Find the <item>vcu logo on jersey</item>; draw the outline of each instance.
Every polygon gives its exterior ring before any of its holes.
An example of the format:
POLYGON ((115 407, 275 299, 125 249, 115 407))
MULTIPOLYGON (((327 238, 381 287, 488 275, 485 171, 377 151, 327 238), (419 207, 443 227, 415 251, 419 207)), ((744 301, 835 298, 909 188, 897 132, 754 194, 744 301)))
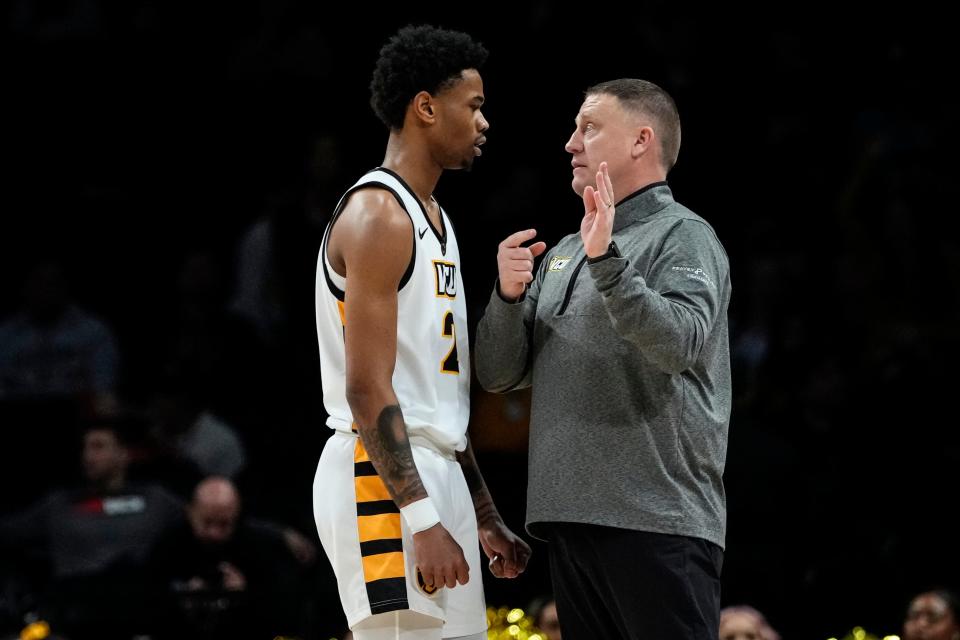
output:
POLYGON ((438 260, 434 260, 433 263, 435 270, 436 296, 453 299, 457 296, 456 270, 456 264, 438 260))

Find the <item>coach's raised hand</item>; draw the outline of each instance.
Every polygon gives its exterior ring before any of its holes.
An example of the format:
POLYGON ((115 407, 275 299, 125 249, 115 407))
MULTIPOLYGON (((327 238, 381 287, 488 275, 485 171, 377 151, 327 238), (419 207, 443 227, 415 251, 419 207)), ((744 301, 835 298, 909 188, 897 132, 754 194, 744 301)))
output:
POLYGON ((524 294, 526 287, 533 279, 534 260, 546 250, 546 243, 541 241, 527 247, 520 245, 533 239, 537 233, 535 229, 529 229, 514 233, 499 244, 497 256, 499 279, 499 294, 506 301, 516 301, 524 294))

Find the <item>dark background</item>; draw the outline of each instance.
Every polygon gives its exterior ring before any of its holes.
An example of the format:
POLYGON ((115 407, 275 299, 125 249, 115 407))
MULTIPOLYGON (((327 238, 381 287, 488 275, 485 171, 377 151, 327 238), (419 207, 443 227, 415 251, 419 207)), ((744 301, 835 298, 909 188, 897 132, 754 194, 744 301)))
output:
MULTIPOLYGON (((956 33, 945 18, 915 5, 885 12, 874 6, 840 18, 831 7, 769 10, 701 9, 670 3, 561 9, 551 4, 395 6, 336 6, 299 0, 263 0, 258 3, 77 0, 16 0, 3 10, 4 171, 0 313, 14 311, 25 272, 40 258, 54 256, 66 264, 75 298, 115 329, 122 353, 121 395, 134 405, 148 393, 183 258, 201 249, 222 268, 216 291, 227 301, 237 285, 234 267, 243 233, 265 215, 276 224, 277 270, 285 319, 278 343, 257 347, 255 377, 231 382, 258 398, 257 418, 245 427, 253 469, 244 480, 249 509, 311 531, 309 485, 325 437, 312 307, 315 260, 323 223, 344 188, 382 159, 387 134, 368 108, 368 80, 380 46, 400 25, 422 22, 468 31, 491 49, 484 78, 489 140, 471 174, 450 173, 441 180, 437 197, 457 222, 472 322, 479 318, 496 274, 496 243, 513 231, 534 225, 549 244, 576 230, 581 205, 570 189, 569 156, 562 150, 587 85, 626 75, 653 80, 675 96, 683 124, 683 147, 670 181, 676 198, 712 223, 730 255, 734 293, 730 311, 735 390, 726 479, 730 507, 723 603, 749 603, 763 610, 785 638, 840 636, 857 623, 878 633, 897 633, 908 597, 926 585, 960 583, 955 527, 960 450, 955 405, 960 307, 960 242, 955 207, 956 33)), ((481 435, 481 466, 510 526, 523 528, 525 451, 481 435)), ((508 585, 487 580, 488 603, 521 606, 549 588, 544 549, 538 545, 528 575, 508 585)), ((507 422, 471 428, 511 435, 507 422)), ((476 406, 501 406, 477 390, 476 406)))

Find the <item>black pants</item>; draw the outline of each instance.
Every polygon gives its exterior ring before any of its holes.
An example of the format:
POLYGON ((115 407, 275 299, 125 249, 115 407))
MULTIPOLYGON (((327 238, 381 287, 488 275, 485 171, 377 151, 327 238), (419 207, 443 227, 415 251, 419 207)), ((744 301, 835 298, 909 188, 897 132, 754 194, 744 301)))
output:
POLYGON ((654 533, 583 524, 553 523, 550 527, 549 551, 551 575, 557 603, 557 612, 564 640, 589 640, 607 638, 639 640, 718 640, 720 598, 720 576, 723 552, 717 545, 698 538, 654 533))

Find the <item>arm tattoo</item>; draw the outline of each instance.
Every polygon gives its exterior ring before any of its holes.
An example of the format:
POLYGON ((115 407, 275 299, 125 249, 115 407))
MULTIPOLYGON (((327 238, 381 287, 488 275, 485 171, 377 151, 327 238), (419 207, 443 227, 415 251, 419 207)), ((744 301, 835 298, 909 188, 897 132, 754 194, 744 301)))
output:
POLYGON ((474 455, 470 441, 468 440, 466 449, 462 452, 457 453, 457 459, 460 464, 474 503, 477 521, 480 527, 500 519, 500 516, 494 504, 491 496, 485 484, 474 455))
POLYGON ((379 415, 375 429, 360 429, 362 440, 370 459, 398 507, 403 507, 410 503, 427 496, 413 459, 411 447, 400 407, 396 405, 385 406, 379 415))

